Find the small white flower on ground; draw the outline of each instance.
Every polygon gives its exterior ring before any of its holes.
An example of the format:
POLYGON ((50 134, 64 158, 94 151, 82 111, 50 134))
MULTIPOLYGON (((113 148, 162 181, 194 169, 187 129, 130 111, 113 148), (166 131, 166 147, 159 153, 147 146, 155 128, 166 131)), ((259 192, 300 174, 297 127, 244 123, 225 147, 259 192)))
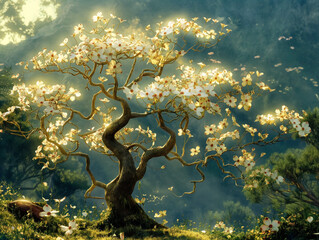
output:
POLYGON ((269 230, 270 231, 277 231, 279 230, 280 222, 276 220, 271 221, 267 216, 265 219, 264 217, 263 223, 264 223, 260 228, 261 231, 264 232, 269 230))
POLYGON ((228 234, 232 234, 234 231, 233 227, 225 227, 224 229, 224 233, 228 234))
POLYGON ((39 213, 40 216, 43 217, 56 216, 56 212, 57 213, 59 212, 55 210, 52 210, 51 205, 50 207, 47 203, 43 208, 44 211, 39 213))
POLYGON ((63 202, 66 198, 66 197, 61 198, 63 199, 54 199, 55 202, 59 203, 63 202))
POLYGON ((310 223, 313 221, 313 217, 311 216, 309 216, 306 220, 310 223))
POLYGON ((45 204, 43 208, 43 212, 41 212, 39 213, 40 217, 49 217, 51 216, 55 217, 56 216, 56 212, 57 213, 60 211, 52 210, 53 209, 49 206, 51 205, 45 204))
POLYGON ((68 226, 64 226, 62 225, 60 226, 62 231, 65 232, 66 235, 69 235, 73 233, 73 231, 77 229, 77 223, 76 225, 75 220, 73 220, 69 222, 68 226))
POLYGON ((82 211, 82 216, 85 217, 89 214, 85 211, 82 211))

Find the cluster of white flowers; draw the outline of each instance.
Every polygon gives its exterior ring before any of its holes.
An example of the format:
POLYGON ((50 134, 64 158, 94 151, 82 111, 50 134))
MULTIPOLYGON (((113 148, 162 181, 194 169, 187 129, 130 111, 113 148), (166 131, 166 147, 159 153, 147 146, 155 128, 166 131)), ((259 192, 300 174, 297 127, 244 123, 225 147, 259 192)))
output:
POLYGON ((222 229, 225 234, 232 234, 234 232, 234 228, 232 227, 227 227, 223 221, 219 221, 221 222, 217 222, 214 227, 214 229, 222 229))
POLYGON ((250 171, 255 165, 255 161, 254 160, 255 154, 254 154, 251 152, 249 152, 244 149, 242 151, 242 156, 239 156, 239 157, 236 155, 233 156, 234 164, 236 166, 244 166, 246 171, 250 171))
POLYGON ((6 112, 2 113, 0 110, 0 124, 2 121, 6 121, 8 120, 8 116, 14 112, 16 108, 17 109, 19 109, 22 107, 16 106, 10 106, 12 107, 8 107, 6 112))
MULTIPOLYGON (((45 204, 43 208, 43 211, 39 213, 39 216, 42 217, 56 217, 59 211, 53 210, 50 205, 46 204, 45 204)), ((68 226, 61 225, 60 227, 63 232, 65 232, 65 235, 68 235, 72 234, 75 230, 77 230, 78 225, 77 225, 75 220, 71 220, 68 225, 68 226)), ((55 199, 56 202, 61 202, 65 200, 65 196, 63 199, 55 199)), ((46 201, 48 201, 48 199, 43 199, 46 201)), ((62 239, 61 237, 60 239, 62 239)))
POLYGON ((292 119, 290 120, 293 126, 298 132, 299 136, 304 137, 308 135, 311 131, 310 126, 309 128, 309 123, 307 122, 302 122, 301 124, 299 119, 292 119))
POLYGON ((181 78, 176 78, 175 76, 162 78, 160 77, 156 77, 154 82, 148 85, 144 89, 140 89, 139 85, 135 81, 130 88, 124 86, 124 92, 129 100, 135 95, 138 100, 138 98, 147 99, 152 103, 162 102, 165 99, 169 99, 170 96, 176 96, 173 101, 175 109, 178 110, 183 106, 187 107, 195 113, 198 117, 202 117, 205 112, 217 114, 221 114, 221 108, 219 103, 219 99, 223 99, 223 103, 233 108, 238 107, 239 109, 243 108, 247 111, 252 107, 252 92, 244 93, 241 86, 232 77, 232 73, 225 70, 219 72, 218 69, 196 72, 196 69, 191 67, 182 65, 178 68, 182 71, 181 78), (241 95, 241 100, 237 107, 236 105, 237 99, 235 96, 231 96, 228 92, 218 94, 215 92, 218 85, 228 85, 241 95), (215 102, 211 101, 215 98, 215 102))
MULTIPOLYGON (((275 111, 275 115, 271 114, 263 115, 258 115, 256 119, 256 122, 260 122, 261 125, 266 125, 264 124, 271 125, 275 125, 278 118, 280 122, 286 121, 287 119, 292 126, 294 130, 298 132, 299 136, 304 137, 308 135, 311 131, 310 127, 308 122, 303 122, 301 123, 302 118, 299 114, 292 110, 290 112, 287 106, 283 105, 281 109, 276 109, 275 111)), ((279 129, 285 133, 287 133, 288 129, 285 125, 281 125, 279 129)))
MULTIPOLYGON (((122 73, 120 59, 135 56, 140 58, 147 59, 149 63, 162 65, 185 54, 184 50, 178 51, 172 51, 173 44, 171 38, 182 33, 191 33, 196 37, 208 43, 213 39, 229 32, 225 25, 221 23, 221 30, 217 33, 212 29, 207 30, 196 22, 197 18, 194 18, 190 21, 180 18, 175 21, 170 21, 165 26, 160 22, 154 36, 147 36, 143 33, 136 32, 132 34, 126 35, 120 34, 114 26, 116 22, 122 24, 124 20, 111 14, 109 18, 102 16, 104 15, 100 12, 93 17, 93 22, 97 25, 91 31, 87 31, 82 24, 78 24, 74 29, 73 37, 77 37, 80 41, 74 46, 68 45, 70 40, 66 37, 60 45, 66 48, 60 52, 44 50, 40 52, 28 62, 26 63, 25 68, 28 69, 30 63, 33 64, 33 69, 44 69, 53 66, 59 66, 64 63, 75 63, 78 65, 84 65, 91 61, 100 64, 107 64, 108 67, 105 73, 112 76, 122 73)), ((151 26, 147 26, 146 31, 150 30, 151 26)), ((213 21, 209 20, 213 23, 217 23, 219 21, 213 21)))
MULTIPOLYGON (((178 35, 183 38, 187 33, 196 37, 196 49, 207 48, 221 36, 226 34, 230 31, 225 24, 219 24, 217 20, 204 17, 205 27, 209 21, 214 28, 216 23, 220 30, 206 29, 197 22, 197 17, 189 21, 182 18, 166 23, 159 23, 154 31, 147 25, 145 34, 139 31, 123 35, 118 32, 124 20, 113 15, 106 17, 100 12, 93 17, 94 26, 92 30, 88 30, 81 24, 74 27, 73 36, 75 40, 73 45, 66 37, 60 45, 63 49, 59 52, 45 49, 41 51, 29 61, 25 63, 25 69, 33 69, 45 72, 59 72, 83 76, 92 86, 103 86, 101 92, 105 94, 104 98, 100 98, 99 104, 110 102, 111 87, 106 89, 108 77, 113 79, 116 83, 118 92, 123 92, 128 100, 136 98, 138 102, 145 102, 148 111, 162 109, 164 103, 166 109, 180 116, 184 114, 199 119, 208 114, 216 115, 216 122, 205 126, 205 135, 207 135, 205 156, 209 154, 219 156, 228 151, 240 151, 239 148, 233 149, 229 140, 238 143, 244 138, 250 135, 252 139, 259 137, 258 141, 262 141, 269 137, 267 133, 260 132, 253 126, 246 124, 238 124, 232 113, 233 109, 243 109, 248 112, 252 106, 253 96, 263 91, 274 91, 259 79, 264 74, 259 72, 250 72, 241 78, 241 81, 236 81, 230 71, 217 69, 208 69, 204 63, 200 62, 194 67, 183 65, 179 66, 180 75, 165 76, 161 73, 163 66, 175 62, 191 50, 182 48, 178 49, 178 35), (137 58, 152 66, 133 80, 129 78, 137 73, 133 71, 137 58), (118 81, 117 76, 123 73, 122 64, 126 60, 132 61, 134 59, 133 67, 126 81, 118 81), (142 81, 144 76, 153 78, 153 82, 142 81), (97 68, 100 72, 100 76, 96 80, 94 74, 97 68)), ((42 122, 39 133, 43 143, 37 147, 35 159, 46 159, 43 168, 49 167, 50 162, 56 163, 60 158, 60 153, 61 146, 70 148, 72 144, 79 144, 78 138, 83 139, 90 149, 106 154, 108 150, 101 140, 103 132, 112 121, 111 113, 116 109, 110 107, 107 113, 102 112, 96 102, 92 102, 92 112, 87 118, 70 107, 71 102, 80 97, 81 93, 72 87, 68 89, 63 85, 46 85, 42 80, 28 86, 24 84, 18 84, 13 87, 12 94, 18 94, 19 105, 8 108, 6 112, 0 112, 0 122, 8 120, 8 116, 18 109, 23 111, 32 110, 42 122), (77 114, 88 120, 98 118, 99 127, 89 129, 88 132, 80 134, 80 129, 65 125, 71 121, 71 116, 77 114), (32 109, 35 104, 37 110, 32 109)), ((288 122, 292 127, 282 124, 279 129, 284 133, 296 131, 303 137, 307 136, 311 130, 307 122, 302 122, 302 117, 294 111, 289 111, 285 105, 281 110, 277 109, 274 114, 257 115, 256 121, 263 125, 275 125, 277 120, 288 122)), ((244 167, 246 171, 250 171, 255 165, 255 153, 243 149, 240 154, 234 155, 232 165, 236 167, 244 167)), ((153 147, 157 135, 148 128, 144 130, 140 125, 138 128, 124 128, 116 134, 116 138, 125 141, 125 137, 134 131, 151 139, 153 147)), ((261 174, 274 180, 279 184, 284 180, 278 173, 263 168, 251 174, 261 174)), ((190 130, 186 127, 178 130, 178 136, 192 137, 190 130)), ((190 156, 197 156, 201 151, 200 146, 195 146, 190 149, 190 156)), ((115 97, 115 86, 112 91, 115 97)), ((250 186, 257 186, 255 182, 250 186)), ((18 78, 19 74, 13 77, 18 78)))
POLYGON ((73 101, 77 98, 81 96, 80 91, 71 87, 67 91, 65 85, 45 85, 43 81, 37 81, 36 84, 32 84, 28 86, 23 83, 23 84, 14 85, 14 86, 11 92, 12 95, 16 93, 18 94, 18 98, 21 109, 25 111, 29 109, 31 103, 37 104, 40 109, 43 105, 44 107, 43 111, 46 115, 61 114, 64 118, 67 117, 67 113, 62 111, 63 107, 69 101, 73 101))
POLYGON ((278 171, 276 170, 272 171, 271 169, 262 167, 260 169, 256 169, 251 172, 246 180, 246 184, 244 187, 244 188, 249 189, 257 188, 260 184, 260 182, 256 179, 260 177, 262 177, 263 178, 266 185, 270 184, 271 181, 275 181, 278 184, 280 184, 284 182, 284 178, 282 176, 278 175, 278 171))

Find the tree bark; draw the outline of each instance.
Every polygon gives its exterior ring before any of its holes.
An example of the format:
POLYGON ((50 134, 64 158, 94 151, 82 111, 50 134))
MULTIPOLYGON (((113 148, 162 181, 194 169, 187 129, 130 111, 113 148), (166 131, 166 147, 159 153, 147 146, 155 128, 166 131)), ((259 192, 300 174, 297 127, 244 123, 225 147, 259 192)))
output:
POLYGON ((117 178, 107 185, 107 189, 105 193, 105 198, 108 209, 107 210, 107 217, 100 222, 104 228, 117 228, 131 226, 138 227, 144 229, 151 229, 155 227, 158 228, 164 227, 148 216, 139 204, 137 204, 131 195, 132 193, 128 189, 133 190, 136 183, 133 178, 131 182, 127 182, 127 186, 120 184, 119 178, 117 178))
POLYGON ((112 152, 119 161, 119 175, 105 187, 105 198, 108 209, 108 213, 107 218, 100 223, 102 227, 113 227, 117 228, 131 225, 143 228, 144 229, 150 229, 155 227, 164 227, 159 224, 148 216, 144 211, 135 201, 131 196, 134 190, 135 185, 138 180, 137 173, 133 158, 127 147, 117 141, 115 137, 116 132, 125 127, 131 118, 131 111, 127 102, 123 99, 117 97, 115 98, 121 103, 123 111, 122 115, 108 126, 105 130, 102 137, 103 142, 108 149, 112 152))

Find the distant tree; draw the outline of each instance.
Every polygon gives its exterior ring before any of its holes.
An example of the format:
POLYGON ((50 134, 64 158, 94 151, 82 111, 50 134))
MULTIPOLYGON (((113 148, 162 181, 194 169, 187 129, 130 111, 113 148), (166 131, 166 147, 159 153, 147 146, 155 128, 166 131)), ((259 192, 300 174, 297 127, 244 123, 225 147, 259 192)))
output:
POLYGON ((318 149, 319 149, 319 108, 317 107, 312 110, 307 112, 307 114, 305 117, 305 121, 307 121, 312 130, 310 134, 305 138, 306 142, 312 145, 318 149))
MULTIPOLYGON (((72 196, 77 191, 86 189, 90 186, 86 175, 83 171, 83 163, 79 162, 79 159, 73 158, 55 170, 53 175, 51 178, 51 186, 49 186, 49 190, 54 198, 62 198, 65 196, 72 196)), ((77 200, 76 198, 72 200, 77 200)))
POLYGON ((264 172, 263 176, 261 175, 253 175, 251 178, 267 184, 261 184, 261 188, 247 189, 245 193, 249 200, 256 202, 260 202, 269 203, 278 210, 291 214, 297 211, 306 210, 319 210, 319 134, 319 115, 318 108, 315 109, 307 113, 305 120, 308 121, 312 131, 304 140, 310 144, 303 149, 290 149, 283 153, 273 153, 265 166, 260 166, 259 170, 264 172), (272 177, 274 173, 283 177, 284 179, 283 183, 277 184, 276 182, 272 177), (274 172, 269 172, 270 168, 272 168, 274 172))
POLYGON ((232 226, 236 229, 241 231, 243 226, 245 230, 246 229, 255 227, 257 222, 256 217, 252 209, 247 206, 243 206, 240 202, 226 201, 224 202, 223 203, 223 210, 214 212, 209 210, 205 216, 205 220, 209 223, 213 223, 214 224, 221 221, 225 223, 227 227, 228 226, 232 226))
MULTIPOLYGON (((10 101, 10 94, 9 96, 10 91, 12 88, 13 84, 11 78, 11 68, 5 67, 2 70, 1 68, 0 77, 0 106, 2 106, 10 101)), ((11 97, 11 101, 13 101, 13 99, 15 98, 11 97)))
MULTIPOLYGON (((39 190, 39 185, 50 178, 52 179, 51 188, 50 190, 54 196, 59 197, 70 196, 77 190, 86 189, 88 186, 88 181, 83 175, 82 166, 76 158, 68 167, 61 165, 59 169, 56 170, 56 174, 52 177, 53 171, 46 169, 40 171, 43 166, 33 159, 37 146, 42 142, 35 136, 31 136, 29 140, 7 133, 3 133, 0 137, 0 150, 1 158, 0 181, 5 181, 20 189, 25 193, 32 191, 34 197, 41 197, 42 191, 39 190), (68 189, 60 188, 61 184, 68 185, 68 189)), ((13 105, 18 103, 17 99, 11 96, 10 92, 13 86, 11 69, 6 67, 1 71, 0 80, 0 110, 4 110, 13 105)), ((28 123, 24 112, 20 112, 15 115, 15 121, 19 121, 21 128, 26 131, 31 128, 29 123, 28 123)))
MULTIPOLYGON (((6 181, 13 184, 15 187, 19 187, 22 190, 35 189, 40 182, 40 178, 47 176, 49 172, 39 172, 42 166, 32 160, 35 151, 37 147, 41 142, 38 138, 33 137, 28 141, 19 137, 5 133, 0 136, 1 141, 0 144, 1 161, 0 176, 1 181, 6 181)), ((0 80, 0 109, 5 110, 10 106, 18 103, 17 99, 11 96, 10 92, 13 86, 13 82, 11 78, 11 68, 6 67, 1 71, 0 80)), ((15 116, 15 120, 20 122, 20 126, 24 129, 27 129, 26 119, 21 112, 15 116)))
POLYGON ((166 24, 160 22, 154 30, 149 24, 145 30, 134 30, 122 25, 125 21, 111 14, 109 18, 104 18, 101 12, 93 17, 94 26, 87 31, 81 23, 74 27, 73 42, 66 39, 60 44, 62 48, 61 52, 42 50, 30 60, 21 64, 28 70, 52 75, 57 80, 62 76, 69 76, 70 87, 61 84, 51 85, 42 81, 30 84, 18 83, 13 87, 13 92, 18 98, 19 104, 0 114, 3 130, 29 138, 35 134, 43 141, 37 148, 35 157, 43 165, 43 169, 55 169, 58 164, 68 161, 71 157, 79 157, 85 160, 87 172, 91 180, 91 185, 85 194, 86 198, 105 199, 109 212, 106 224, 116 227, 132 224, 147 228, 152 228, 159 225, 147 216, 144 211, 131 196, 137 182, 144 178, 149 160, 161 157, 169 161, 176 160, 183 166, 193 166, 197 171, 201 179, 191 181, 193 189, 185 194, 194 193, 197 184, 205 180, 204 168, 211 162, 215 162, 221 171, 239 183, 255 165, 255 147, 275 143, 285 134, 298 131, 300 135, 305 136, 311 131, 307 123, 300 124, 301 116, 284 106, 273 115, 258 115, 255 123, 251 126, 236 119, 239 110, 250 111, 254 97, 263 95, 267 91, 273 91, 261 79, 262 73, 257 71, 246 73, 239 82, 235 80, 232 73, 226 70, 208 69, 204 63, 200 62, 195 66, 186 66, 185 55, 205 50, 214 46, 230 31, 226 25, 215 19, 205 18, 201 21, 195 18, 189 21, 181 18, 166 24), (84 149, 85 145, 90 150, 98 152, 106 159, 117 160, 119 169, 117 176, 107 184, 97 180, 90 167, 92 154, 84 149), (19 130, 19 123, 12 118, 19 111, 27 112, 32 122, 33 129, 27 131, 19 130), (207 139, 203 149, 195 142, 190 141, 194 125, 198 126, 200 120, 212 123, 202 129, 194 128, 197 140, 206 135, 207 139), (104 197, 91 195, 96 186, 106 191, 104 197), (76 103, 82 95, 74 86, 87 90, 80 105, 76 103), (274 124, 277 119, 283 123, 278 130, 274 124), (147 121, 153 124, 145 127, 147 121), (157 139, 159 132, 162 136, 157 139))

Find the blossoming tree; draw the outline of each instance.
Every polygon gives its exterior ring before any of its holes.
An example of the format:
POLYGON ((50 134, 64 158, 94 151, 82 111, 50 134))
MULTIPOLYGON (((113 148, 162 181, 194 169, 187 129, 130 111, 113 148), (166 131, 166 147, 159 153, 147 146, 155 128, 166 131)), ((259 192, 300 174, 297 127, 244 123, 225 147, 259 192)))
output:
MULTIPOLYGON (((303 136, 311 131, 300 115, 284 106, 272 115, 258 115, 255 121, 260 123, 259 128, 240 122, 236 118, 237 111, 250 111, 254 96, 259 96, 272 89, 261 81, 262 72, 249 72, 239 80, 235 80, 231 72, 221 69, 210 69, 202 62, 189 67, 185 64, 186 54, 203 51, 214 46, 230 31, 225 24, 219 23, 216 19, 205 18, 201 21, 195 18, 189 21, 180 18, 166 24, 158 23, 155 29, 148 25, 144 31, 127 32, 123 26, 123 20, 112 15, 107 19, 99 12, 93 19, 94 27, 88 31, 82 24, 75 26, 72 40, 65 39, 60 45, 62 49, 58 52, 45 50, 41 51, 29 61, 20 64, 29 72, 50 73, 56 77, 70 75, 73 84, 88 90, 84 97, 77 89, 60 84, 50 85, 44 81, 28 84, 22 83, 19 75, 13 76, 20 81, 13 87, 12 94, 17 96, 19 103, 0 115, 3 130, 28 138, 37 133, 42 142, 36 150, 34 159, 43 164, 43 168, 55 168, 57 164, 67 161, 71 157, 82 157, 86 162, 86 170, 91 180, 92 184, 85 194, 85 198, 102 198, 91 195, 96 186, 105 190, 105 198, 109 211, 108 222, 116 227, 128 224, 140 225, 144 228, 152 228, 158 224, 149 218, 131 196, 137 182, 143 178, 149 161, 161 157, 169 161, 176 160, 184 166, 193 166, 199 174, 200 179, 192 181, 193 189, 184 194, 190 194, 195 191, 197 183, 204 181, 205 177, 203 169, 213 160, 227 177, 245 183, 245 177, 253 168, 257 159, 253 146, 275 143, 281 136, 293 131, 298 131, 303 136), (118 175, 107 184, 97 180, 90 168, 91 157, 85 146, 90 150, 98 152, 107 158, 116 159, 119 165, 118 175), (27 112, 32 130, 24 131, 12 117, 17 110, 27 112), (207 137, 205 147, 191 145, 192 133, 197 135, 202 133, 207 137), (194 133, 190 131, 192 125, 201 120, 210 121, 208 125, 194 133), (157 119, 152 126, 142 126, 145 118, 157 119), (156 133, 162 133, 167 138, 162 142, 156 139, 156 133), (75 103, 82 100, 86 110, 75 103), (175 76, 168 70, 176 67, 175 76), (278 130, 275 125, 276 121, 282 122, 278 130)), ((257 183, 247 181, 245 187, 257 187, 257 183)), ((274 174, 279 184, 284 179, 274 174)))

